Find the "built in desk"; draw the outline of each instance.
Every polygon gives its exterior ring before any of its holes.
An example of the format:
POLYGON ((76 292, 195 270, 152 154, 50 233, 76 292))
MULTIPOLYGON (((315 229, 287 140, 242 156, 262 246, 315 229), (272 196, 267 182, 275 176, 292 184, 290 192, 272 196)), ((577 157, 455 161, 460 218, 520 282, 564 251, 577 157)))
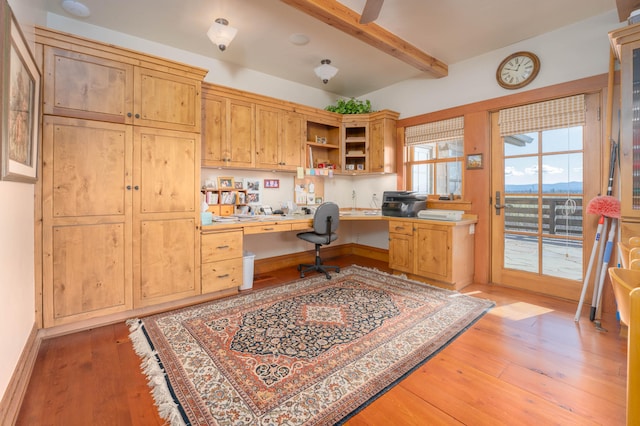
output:
MULTIPOLYGON (((477 215, 464 215, 461 221, 443 221, 426 219, 383 216, 379 214, 366 214, 362 211, 341 211, 340 221, 384 221, 388 222, 389 242, 389 266, 396 273, 402 273, 410 277, 449 289, 458 290, 472 283, 474 271, 474 238, 477 215)), ((202 226, 201 250, 202 254, 202 293, 229 289, 239 286, 242 282, 242 257, 244 236, 277 232, 299 232, 311 229, 312 225, 313 215, 294 215, 288 216, 271 215, 258 216, 254 219, 229 222, 215 222, 210 225, 202 226)))

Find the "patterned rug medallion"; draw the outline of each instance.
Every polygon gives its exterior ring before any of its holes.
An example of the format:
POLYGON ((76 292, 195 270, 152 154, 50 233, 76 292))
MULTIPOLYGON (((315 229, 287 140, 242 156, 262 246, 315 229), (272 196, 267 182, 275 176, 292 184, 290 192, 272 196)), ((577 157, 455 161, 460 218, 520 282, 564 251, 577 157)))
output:
POLYGON ((130 320, 131 338, 137 353, 143 358, 143 368, 148 377, 160 414, 173 425, 331 425, 344 420, 435 354, 493 306, 492 302, 433 287, 366 268, 350 266, 329 280, 320 275, 283 285, 135 320, 130 320))

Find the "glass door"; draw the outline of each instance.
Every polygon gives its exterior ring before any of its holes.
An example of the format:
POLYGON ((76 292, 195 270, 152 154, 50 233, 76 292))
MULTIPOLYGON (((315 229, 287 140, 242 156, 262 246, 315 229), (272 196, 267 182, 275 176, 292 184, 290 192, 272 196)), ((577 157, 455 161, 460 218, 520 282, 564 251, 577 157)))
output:
POLYGON ((586 205, 590 199, 588 195, 598 190, 597 180, 593 176, 599 176, 599 168, 591 166, 593 160, 585 161, 586 152, 597 153, 597 149, 585 149, 586 143, 594 138, 587 135, 587 126, 580 125, 518 134, 501 137, 495 131, 492 140, 492 264, 491 268, 492 282, 565 298, 577 300, 582 284, 585 266, 585 221, 592 222, 585 213, 586 205))

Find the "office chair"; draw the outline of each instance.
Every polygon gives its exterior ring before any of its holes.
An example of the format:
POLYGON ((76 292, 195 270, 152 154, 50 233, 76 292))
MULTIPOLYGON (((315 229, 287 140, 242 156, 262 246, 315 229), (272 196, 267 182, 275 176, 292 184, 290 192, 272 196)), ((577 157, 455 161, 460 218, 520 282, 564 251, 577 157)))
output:
POLYGON ((339 209, 338 205, 332 202, 325 202, 316 209, 313 220, 313 231, 298 233, 297 237, 301 239, 315 244, 315 264, 300 264, 297 269, 300 271, 300 277, 303 278, 305 273, 313 270, 323 272, 328 280, 332 278, 327 269, 334 269, 338 274, 341 269, 337 266, 323 265, 320 255, 320 249, 321 245, 328 245, 339 237, 336 232, 339 222, 339 209))

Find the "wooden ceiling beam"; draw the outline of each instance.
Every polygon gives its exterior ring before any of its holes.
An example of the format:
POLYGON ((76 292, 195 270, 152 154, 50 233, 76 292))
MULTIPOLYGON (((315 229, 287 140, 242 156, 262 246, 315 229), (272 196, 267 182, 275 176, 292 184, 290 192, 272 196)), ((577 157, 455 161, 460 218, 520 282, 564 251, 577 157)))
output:
POLYGON ((374 23, 364 24, 359 24, 360 15, 335 0, 280 0, 283 2, 376 48, 420 70, 431 74, 436 77, 443 77, 448 75, 448 65, 422 51, 406 41, 374 23))

